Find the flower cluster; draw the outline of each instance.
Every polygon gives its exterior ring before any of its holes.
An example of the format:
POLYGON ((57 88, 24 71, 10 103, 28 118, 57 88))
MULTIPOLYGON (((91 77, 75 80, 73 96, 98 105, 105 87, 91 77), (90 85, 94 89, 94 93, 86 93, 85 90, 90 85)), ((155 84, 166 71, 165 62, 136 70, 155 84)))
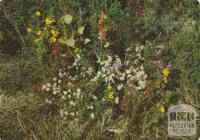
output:
POLYGON ((168 81, 168 77, 170 73, 169 69, 167 68, 166 67, 163 71, 163 79, 164 83, 166 83, 167 85, 168 81))

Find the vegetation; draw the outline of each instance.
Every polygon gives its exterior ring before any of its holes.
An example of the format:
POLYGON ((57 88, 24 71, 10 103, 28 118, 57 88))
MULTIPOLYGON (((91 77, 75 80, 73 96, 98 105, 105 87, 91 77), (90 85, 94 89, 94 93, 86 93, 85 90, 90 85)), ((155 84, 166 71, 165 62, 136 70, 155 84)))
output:
MULTIPOLYGON (((169 107, 178 104, 189 104, 200 110, 200 43, 200 28, 199 15, 200 7, 198 1, 194 0, 145 0, 75 0, 7 0, 1 0, 0 5, 0 139, 5 140, 19 140, 23 139, 34 140, 66 140, 82 139, 91 140, 96 139, 103 140, 156 139, 168 139, 166 114, 169 107)), ((197 139, 200 134, 199 130, 196 135, 187 139, 197 139)), ((197 130, 200 129, 199 117, 197 119, 197 130)))

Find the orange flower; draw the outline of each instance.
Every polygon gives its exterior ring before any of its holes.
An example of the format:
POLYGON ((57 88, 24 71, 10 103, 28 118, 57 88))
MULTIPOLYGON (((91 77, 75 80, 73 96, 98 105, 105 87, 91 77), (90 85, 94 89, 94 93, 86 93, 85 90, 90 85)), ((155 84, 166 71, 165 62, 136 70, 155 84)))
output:
POLYGON ((105 39, 106 35, 106 29, 104 25, 105 24, 98 24, 97 26, 99 33, 99 39, 101 40, 105 39))
POLYGON ((98 24, 97 27, 99 32, 105 32, 105 28, 104 24, 98 24))

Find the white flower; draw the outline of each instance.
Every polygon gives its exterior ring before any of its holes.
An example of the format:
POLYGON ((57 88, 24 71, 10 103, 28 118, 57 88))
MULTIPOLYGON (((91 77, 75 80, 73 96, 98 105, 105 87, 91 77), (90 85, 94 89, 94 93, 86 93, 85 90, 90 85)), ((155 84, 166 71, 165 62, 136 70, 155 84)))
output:
POLYGON ((95 108, 92 106, 92 105, 88 108, 92 110, 95 108))
POLYGON ((67 115, 68 115, 68 112, 66 110, 64 114, 67 115))
POLYGON ((75 113, 73 112, 70 113, 71 116, 75 116, 75 113))
POLYGON ((71 92, 71 89, 68 89, 68 92, 71 92))
POLYGON ((47 87, 48 86, 44 85, 42 86, 42 90, 45 90, 47 87))
POLYGON ((46 84, 47 87, 51 87, 51 84, 49 83, 46 84))
POLYGON ((97 96, 93 95, 92 98, 95 100, 97 100, 97 96))
POLYGON ((130 74, 131 72, 131 70, 126 70, 126 74, 130 74))
POLYGON ((71 95, 66 96, 70 99, 71 99, 71 95))
POLYGON ((56 81, 58 79, 55 77, 54 76, 53 81, 56 81))
POLYGON ((81 91, 81 89, 77 89, 77 93, 80 93, 81 91))
POLYGON ((93 120, 95 116, 94 113, 91 113, 90 115, 93 120))
POLYGON ((119 104, 119 97, 116 97, 115 100, 115 104, 119 104))
POLYGON ((120 90, 123 88, 123 84, 121 84, 117 86, 117 89, 120 90))
POLYGON ((66 95, 67 95, 67 91, 63 91, 63 94, 66 95))
POLYGON ((54 89, 57 85, 57 83, 54 83, 53 86, 54 89))
POLYGON ((61 84, 63 82, 60 80, 58 80, 58 83, 61 84))
POLYGON ((72 106, 73 106, 77 105, 72 101, 71 101, 68 103, 72 106))
POLYGON ((50 88, 46 88, 46 91, 50 91, 50 88))

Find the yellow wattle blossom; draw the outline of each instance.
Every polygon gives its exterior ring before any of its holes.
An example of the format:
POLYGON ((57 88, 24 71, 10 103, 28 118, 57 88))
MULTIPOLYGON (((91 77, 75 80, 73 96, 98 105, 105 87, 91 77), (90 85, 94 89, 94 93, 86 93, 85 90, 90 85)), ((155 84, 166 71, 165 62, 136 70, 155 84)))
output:
POLYGON ((59 33, 58 31, 52 29, 51 31, 51 35, 54 37, 57 37, 59 33))
POLYGON ((108 97, 108 101, 113 101, 114 98, 113 93, 114 92, 109 92, 108 95, 107 99, 108 97))
POLYGON ((44 21, 46 25, 50 25, 55 22, 55 19, 48 17, 44 20, 44 21))
POLYGON ((164 113, 165 111, 165 109, 162 105, 159 109, 159 112, 164 113))
POLYGON ((32 32, 32 29, 28 27, 27 26, 27 30, 26 28, 27 32, 31 33, 29 32, 32 32))
POLYGON ((170 72, 166 67, 163 71, 163 75, 166 77, 168 77, 170 72))
POLYGON ((42 31, 39 31, 35 34, 38 36, 40 36, 42 33, 42 31))
POLYGON ((54 43, 58 40, 54 37, 51 37, 50 39, 50 43, 54 43))
POLYGON ((37 16, 41 16, 41 12, 40 11, 36 11, 35 14, 37 16))

